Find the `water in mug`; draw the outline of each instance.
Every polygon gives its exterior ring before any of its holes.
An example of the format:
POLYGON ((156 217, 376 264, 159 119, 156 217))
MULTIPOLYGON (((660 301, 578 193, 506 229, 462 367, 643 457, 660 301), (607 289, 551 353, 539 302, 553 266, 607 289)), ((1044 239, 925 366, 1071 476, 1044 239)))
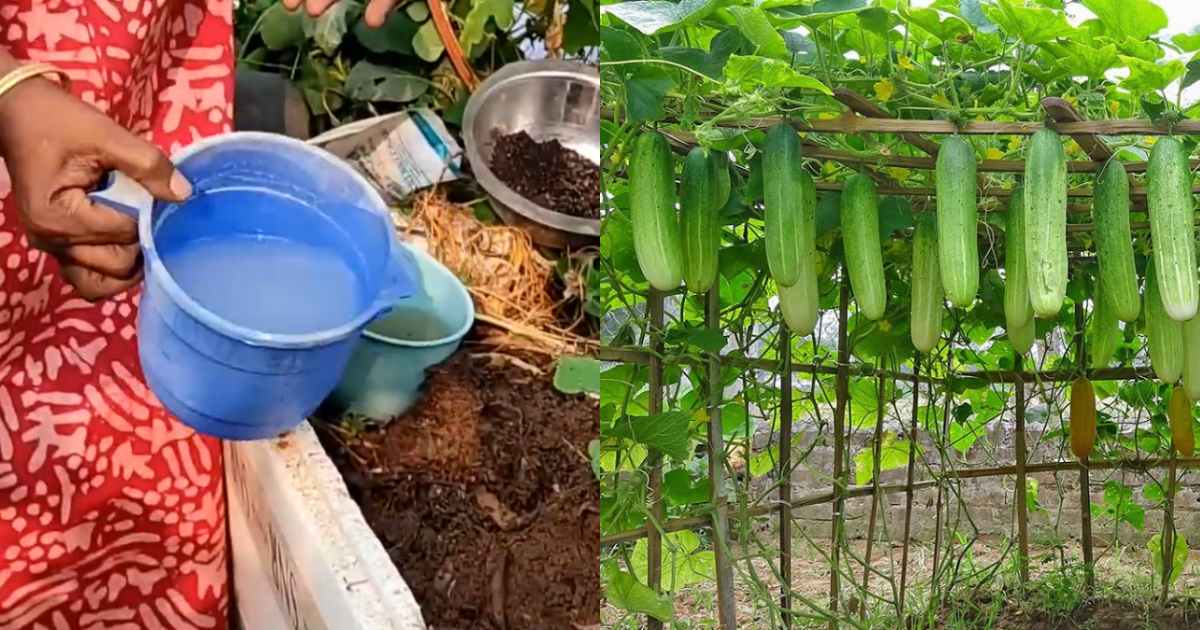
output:
POLYGON ((278 334, 301 334, 330 329, 345 324, 363 310, 363 288, 353 269, 336 254, 329 250, 287 239, 246 234, 236 234, 217 238, 204 238, 187 242, 162 253, 165 268, 186 293, 207 309, 230 322, 260 332, 278 334))

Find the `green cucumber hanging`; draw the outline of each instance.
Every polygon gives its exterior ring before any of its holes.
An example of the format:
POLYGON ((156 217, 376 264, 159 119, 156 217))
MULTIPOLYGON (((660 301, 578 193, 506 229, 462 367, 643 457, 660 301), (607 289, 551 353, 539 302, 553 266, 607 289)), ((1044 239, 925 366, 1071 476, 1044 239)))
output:
POLYGON ((975 152, 969 142, 958 136, 952 136, 941 143, 936 162, 936 191, 937 231, 941 276, 947 298, 955 306, 965 308, 972 304, 978 291, 979 275, 977 233, 977 166, 975 152))
POLYGON ((1067 286, 1066 215, 1067 189, 1067 174, 1066 159, 1061 140, 1057 133, 1049 129, 1042 129, 1033 134, 1026 159, 1024 183, 1024 207, 1026 238, 1027 275, 1031 305, 1037 318, 1055 318, 1061 309, 1067 286))
POLYGON ((913 241, 911 315, 911 338, 914 346, 919 352, 928 353, 936 346, 941 334, 944 311, 944 296, 940 274, 938 255, 938 238, 936 220, 926 212, 918 216, 913 241))
POLYGON ((695 293, 703 293, 709 290, 717 277, 720 234, 719 213, 729 198, 728 167, 715 154, 698 147, 691 150, 685 159, 681 178, 680 198, 683 256, 682 272, 684 281, 688 289, 695 293), (725 170, 723 183, 721 180, 721 167, 725 170))
POLYGON ((630 204, 635 253, 641 270, 652 287, 661 291, 675 290, 682 281, 682 249, 680 225, 676 209, 677 196, 675 188, 673 158, 667 140, 658 132, 648 131, 638 137, 630 157, 629 172, 630 204))
POLYGON ((1114 158, 1106 163, 1096 181, 1093 202, 1096 248, 1101 283, 1104 287, 1107 302, 1115 316, 1124 322, 1135 322, 1139 316, 1141 302, 1134 260, 1133 241, 1130 229, 1130 197, 1128 176, 1122 163, 1114 158))
POLYGON ((1194 211, 1189 160, 1182 143, 1173 137, 1163 137, 1154 144, 1147 168, 1147 194, 1153 254, 1159 290, 1165 312, 1173 319, 1180 322, 1192 319, 1197 313, 1198 306, 1195 232, 1192 221, 1194 211))
POLYGON ((878 197, 874 182, 865 175, 855 174, 846 180, 841 197, 840 210, 844 256, 852 290, 860 312, 870 320, 879 320, 886 310, 886 285, 883 269, 878 212, 878 197))

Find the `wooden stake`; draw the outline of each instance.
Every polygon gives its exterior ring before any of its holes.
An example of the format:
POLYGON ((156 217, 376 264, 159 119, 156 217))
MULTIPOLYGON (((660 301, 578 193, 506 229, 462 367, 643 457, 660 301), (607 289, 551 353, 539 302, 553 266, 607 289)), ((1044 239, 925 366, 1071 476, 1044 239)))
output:
MULTIPOLYGON (((652 449, 649 455, 650 468, 649 483, 650 518, 646 526, 647 552, 647 585, 657 593, 662 593, 661 575, 662 567, 662 540, 657 525, 661 523, 665 515, 661 489, 662 479, 662 453, 652 449)), ((662 412, 663 392, 663 363, 657 358, 662 352, 662 331, 664 323, 664 296, 656 290, 651 289, 647 301, 650 331, 651 353, 649 364, 649 414, 654 415, 662 412)), ((661 630, 663 625, 660 620, 647 616, 647 630, 661 630)))
POLYGON ((1160 604, 1165 606, 1169 594, 1170 578, 1173 567, 1174 546, 1175 542, 1174 507, 1174 500, 1176 477, 1176 453, 1172 439, 1170 462, 1167 479, 1168 483, 1165 498, 1163 531, 1160 537, 1162 561, 1160 604))
MULTIPOLYGON (((1090 483, 1088 464, 1088 458, 1080 458, 1079 467, 1081 535, 1082 552, 1089 594, 1094 590, 1094 559, 1091 514, 1090 483)), ((1084 313, 1082 303, 1076 302, 1074 306, 1074 312, 1076 343, 1076 357, 1081 371, 1087 365, 1084 326, 1084 313)))
POLYGON ((782 358, 781 395, 780 459, 778 467, 779 495, 781 503, 779 510, 779 539, 782 582, 781 586, 780 603, 783 625, 788 629, 792 628, 791 603, 792 569, 792 497, 791 462, 793 411, 792 404, 791 337, 786 324, 780 323, 780 353, 782 358))
POLYGON ((832 522, 830 564, 830 609, 834 616, 829 625, 832 630, 837 630, 836 615, 839 608, 840 590, 840 552, 844 527, 844 509, 846 485, 844 475, 843 449, 846 406, 849 398, 848 369, 849 358, 848 327, 849 287, 843 268, 843 276, 840 281, 838 343, 838 368, 836 380, 836 398, 834 416, 834 444, 832 522))
POLYGON ((859 614, 861 619, 865 620, 867 599, 870 592, 869 585, 872 564, 871 558, 877 515, 877 509, 882 497, 878 490, 880 483, 880 467, 882 434, 884 418, 884 408, 885 382, 882 377, 878 377, 877 396, 877 420, 874 433, 872 459, 872 498, 869 516, 865 547, 864 568, 862 591, 859 614))
MULTIPOLYGON (((712 518, 718 599, 718 619, 723 630, 730 630, 736 627, 736 602, 734 595, 732 563, 728 553, 730 549, 728 531, 727 505, 724 494, 724 450, 721 414, 721 403, 723 395, 719 351, 711 356, 707 367, 708 393, 708 463, 711 490, 712 518)), ((712 330, 720 327, 720 311, 719 290, 714 287, 707 294, 705 325, 712 330)))
POLYGON ((910 541, 911 523, 914 490, 915 456, 917 448, 918 425, 919 421, 919 379, 920 357, 918 353, 913 362, 913 394, 911 428, 909 434, 909 449, 907 465, 905 488, 905 509, 903 542, 901 564, 901 573, 897 606, 897 617, 902 626, 904 622, 904 610, 906 599, 906 587, 910 541))
MULTIPOLYGON (((1016 490, 1015 498, 1018 532, 1019 560, 1018 564, 1021 587, 1025 587, 1029 577, 1028 518, 1027 499, 1027 477, 1026 473, 1027 453, 1025 438, 1025 389, 1022 381, 1017 380, 1015 387, 1015 417, 1016 421, 1015 446, 1016 490)), ((1018 373, 1022 368, 1022 356, 1018 353, 1014 353, 1014 366, 1018 373)))

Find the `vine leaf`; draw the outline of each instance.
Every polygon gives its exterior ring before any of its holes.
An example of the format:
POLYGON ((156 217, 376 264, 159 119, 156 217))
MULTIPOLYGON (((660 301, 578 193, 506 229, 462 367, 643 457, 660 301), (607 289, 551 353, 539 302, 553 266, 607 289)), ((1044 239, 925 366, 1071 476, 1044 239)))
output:
POLYGON ((430 20, 420 26, 410 38, 410 48, 423 60, 429 62, 436 62, 442 55, 444 51, 444 45, 438 33, 434 22, 430 20))
POLYGON ((300 45, 305 39, 303 10, 289 11, 280 3, 270 5, 262 14, 259 32, 267 48, 275 51, 287 49, 300 45))
MULTIPOLYGON (((412 42, 413 37, 421 26, 419 22, 412 19, 406 11, 391 11, 383 26, 376 28, 368 27, 364 21, 358 21, 355 25, 353 31, 355 38, 359 43, 372 52, 379 53, 387 53, 391 52, 406 55, 414 54, 412 42)), ((419 6, 415 3, 409 6, 419 6)))
POLYGON ((639 0, 631 2, 624 2, 601 6, 601 14, 608 14, 647 35, 654 35, 660 32, 677 28, 697 22, 705 17, 715 9, 720 0, 684 0, 677 2, 662 0, 639 0))
POLYGON ((360 61, 354 65, 347 77, 345 87, 348 96, 356 100, 367 101, 409 102, 425 94, 429 87, 429 82, 421 77, 386 66, 377 65, 366 61, 360 61))
POLYGON ((361 11, 361 5, 353 0, 340 0, 330 7, 319 17, 315 19, 307 18, 304 22, 304 30, 306 35, 312 38, 319 47, 328 55, 333 55, 341 44, 348 29, 348 23, 357 18, 361 11))
POLYGON ((554 387, 561 392, 569 394, 588 393, 600 393, 600 362, 593 357, 569 356, 564 356, 557 361, 553 381, 554 387))
POLYGON ((979 31, 985 33, 992 33, 998 30, 997 25, 987 18, 981 7, 981 0, 960 0, 959 6, 962 17, 979 31))
POLYGON ((1187 68, 1182 61, 1174 59, 1164 63, 1153 63, 1134 57, 1122 55, 1120 59, 1130 68, 1130 76, 1121 82, 1122 87, 1135 91, 1155 91, 1163 89, 1185 74, 1187 68))
POLYGON ((1200 49, 1200 25, 1185 33, 1180 33, 1173 36, 1171 41, 1184 52, 1194 52, 1200 49))
MULTIPOLYGON (((1182 573, 1188 558, 1188 545, 1186 536, 1176 531, 1172 556, 1172 568, 1168 580, 1168 586, 1172 585, 1182 573)), ((1146 544, 1152 558, 1156 579, 1163 574, 1162 551, 1162 538, 1161 533, 1155 533, 1146 544)))
POLYGON ((474 0, 465 20, 459 39, 464 49, 470 51, 485 39, 485 28, 490 18, 494 21, 497 28, 501 30, 508 29, 513 23, 513 0, 474 0))
POLYGON ((662 486, 663 493, 673 504, 682 506, 707 503, 710 499, 711 483, 707 477, 693 482, 690 472, 684 469, 675 469, 664 474, 662 486))
POLYGON ((725 67, 725 75, 727 84, 743 89, 764 87, 811 89, 832 96, 832 91, 816 78, 800 73, 784 62, 759 56, 730 55, 725 67))
POLYGON ((1163 9, 1150 0, 1082 0, 1082 4, 1093 12, 1115 39, 1130 37, 1136 39, 1144 39, 1156 33, 1167 26, 1168 18, 1163 9))
POLYGON ((670 597, 658 594, 641 582, 633 575, 620 569, 615 561, 609 561, 602 564, 601 575, 605 588, 605 598, 610 604, 630 612, 650 615, 660 621, 667 622, 671 620, 674 614, 673 603, 670 597))
POLYGON ((628 417, 626 422, 618 422, 612 432, 615 436, 624 437, 658 450, 675 460, 685 460, 688 455, 690 413, 675 410, 653 415, 628 417))
MULTIPOLYGON (((693 531, 669 532, 663 539, 662 577, 663 589, 668 592, 677 592, 680 588, 714 578, 715 555, 713 551, 699 551, 700 539, 693 531)), ((647 544, 644 538, 635 544, 630 560, 630 566, 636 578, 641 582, 645 582, 647 578, 647 544)))
POLYGON ((755 48, 755 52, 761 56, 787 60, 789 56, 788 47, 783 37, 772 24, 763 10, 757 8, 741 6, 733 6, 728 9, 733 16, 741 33, 755 48))
MULTIPOLYGON (((671 74, 660 66, 639 63, 619 66, 615 68, 615 79, 625 86, 625 102, 630 120, 636 121, 651 121, 660 119, 665 116, 663 102, 667 93, 675 87, 675 81, 671 74)), ((609 62, 634 61, 645 58, 645 52, 634 34, 622 29, 607 27, 601 30, 602 57, 609 62)))
MULTIPOLYGON (((887 432, 883 434, 880 450, 880 471, 885 472, 906 467, 911 444, 910 440, 898 439, 893 433, 887 432)), ((861 485, 871 483, 873 476, 873 447, 869 446, 862 449, 854 457, 855 479, 855 485, 861 485)), ((920 450, 918 445, 918 454, 920 450)))
POLYGON ((998 0, 996 4, 983 5, 983 9, 989 19, 996 23, 1008 34, 1018 37, 1027 44, 1036 44, 1069 34, 1073 29, 1067 22, 1063 13, 1047 8, 1022 6, 1015 0, 998 0))

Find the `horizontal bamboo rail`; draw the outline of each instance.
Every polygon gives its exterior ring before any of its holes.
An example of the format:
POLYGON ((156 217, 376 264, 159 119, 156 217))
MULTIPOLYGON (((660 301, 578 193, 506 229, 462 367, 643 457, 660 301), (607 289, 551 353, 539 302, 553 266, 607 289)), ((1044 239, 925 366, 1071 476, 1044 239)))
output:
MULTIPOLYGON (((1167 458, 1150 458, 1141 460, 1127 459, 1088 461, 1088 470, 1100 470, 1119 469, 1141 471, 1168 466, 1171 460, 1167 458)), ((1017 474, 1016 464, 1004 466, 972 468, 960 470, 942 470, 943 478, 976 479, 1017 474)), ((703 528, 711 525, 711 517, 706 515, 672 519, 659 524, 658 529, 664 533, 703 528)), ((1072 460, 1025 464, 1025 474, 1071 471, 1080 470, 1080 462, 1072 460)), ((608 546, 636 541, 646 535, 646 527, 601 537, 601 545, 608 546)), ((792 501, 790 505, 794 508, 825 504, 835 499, 832 490, 803 496, 792 501)), ((745 517, 750 518, 768 515, 778 510, 781 505, 776 500, 744 510, 745 517)), ((874 495, 874 487, 870 485, 848 487, 844 495, 848 498, 874 495)), ((882 484, 878 488, 883 495, 904 492, 908 484, 882 484)), ((1179 458, 1174 461, 1177 468, 1200 468, 1200 458, 1179 458)), ((939 480, 924 480, 913 484, 914 489, 928 488, 937 484, 939 480)))
MULTIPOLYGON (((933 170, 936 166, 936 159, 928 157, 884 155, 863 155, 850 151, 831 148, 812 143, 803 143, 803 155, 810 158, 834 160, 843 163, 905 168, 917 170, 933 170)), ((977 172, 997 172, 1024 173, 1026 163, 1022 160, 1004 159, 986 159, 978 161, 977 172)), ((1067 161, 1068 172, 1085 173, 1100 171, 1106 161, 1067 161)), ((1142 173, 1146 171, 1148 162, 1143 161, 1123 161, 1122 164, 1128 173, 1142 173)), ((1191 161, 1193 169, 1200 166, 1200 158, 1191 161)))
MULTIPOLYGON (((960 134, 967 135, 1031 135, 1048 126, 1063 135, 1169 135, 1173 133, 1184 135, 1200 134, 1200 120, 1183 120, 1176 123, 1172 130, 1167 124, 1140 119, 1118 119, 1095 121, 1061 122, 1028 122, 972 121, 958 125, 950 121, 877 118, 846 114, 835 119, 801 121, 789 120, 789 124, 800 131, 824 133, 912 133, 946 135, 960 134)), ((765 128, 783 121, 780 117, 750 118, 730 127, 741 129, 765 128)))
MULTIPOLYGON (((1069 382, 1080 376, 1080 371, 1071 369, 1059 369, 1040 372, 1001 370, 959 372, 952 375, 954 380, 980 380, 991 383, 1036 382, 1069 382)), ((1128 380, 1155 377, 1152 368, 1148 366, 1089 369, 1082 371, 1092 381, 1128 380)), ((644 349, 628 347, 600 347, 597 355, 601 361, 629 363, 647 365, 652 354, 644 349)), ((776 360, 726 357, 719 358, 720 365, 776 372, 780 371, 781 362, 776 360)), ((865 364, 851 363, 848 367, 850 375, 870 377, 880 375, 893 379, 910 382, 914 381, 914 374, 877 369, 865 364)), ((792 373, 812 373, 836 375, 837 367, 835 362, 820 365, 793 363, 792 373)), ((686 357, 681 359, 666 358, 662 363, 703 366, 705 362, 697 358, 686 357)), ((921 375, 920 381, 942 384, 946 379, 933 378, 928 375, 921 375)))
MULTIPOLYGON (((926 197, 936 197, 936 189, 931 187, 884 186, 877 186, 877 192, 881 195, 888 195, 926 197)), ((981 188, 978 192, 979 196, 985 197, 1008 198, 1012 196, 1012 188, 981 188)), ((826 191, 839 191, 843 190, 843 184, 839 182, 816 182, 816 189, 826 191)), ((1092 188, 1074 188, 1067 191, 1068 197, 1089 198, 1093 196, 1092 188)), ((1130 186, 1130 196, 1135 200, 1145 198, 1147 193, 1147 188, 1142 186, 1130 186)), ((1200 186, 1193 186, 1192 190, 1193 194, 1200 193, 1200 186)))

